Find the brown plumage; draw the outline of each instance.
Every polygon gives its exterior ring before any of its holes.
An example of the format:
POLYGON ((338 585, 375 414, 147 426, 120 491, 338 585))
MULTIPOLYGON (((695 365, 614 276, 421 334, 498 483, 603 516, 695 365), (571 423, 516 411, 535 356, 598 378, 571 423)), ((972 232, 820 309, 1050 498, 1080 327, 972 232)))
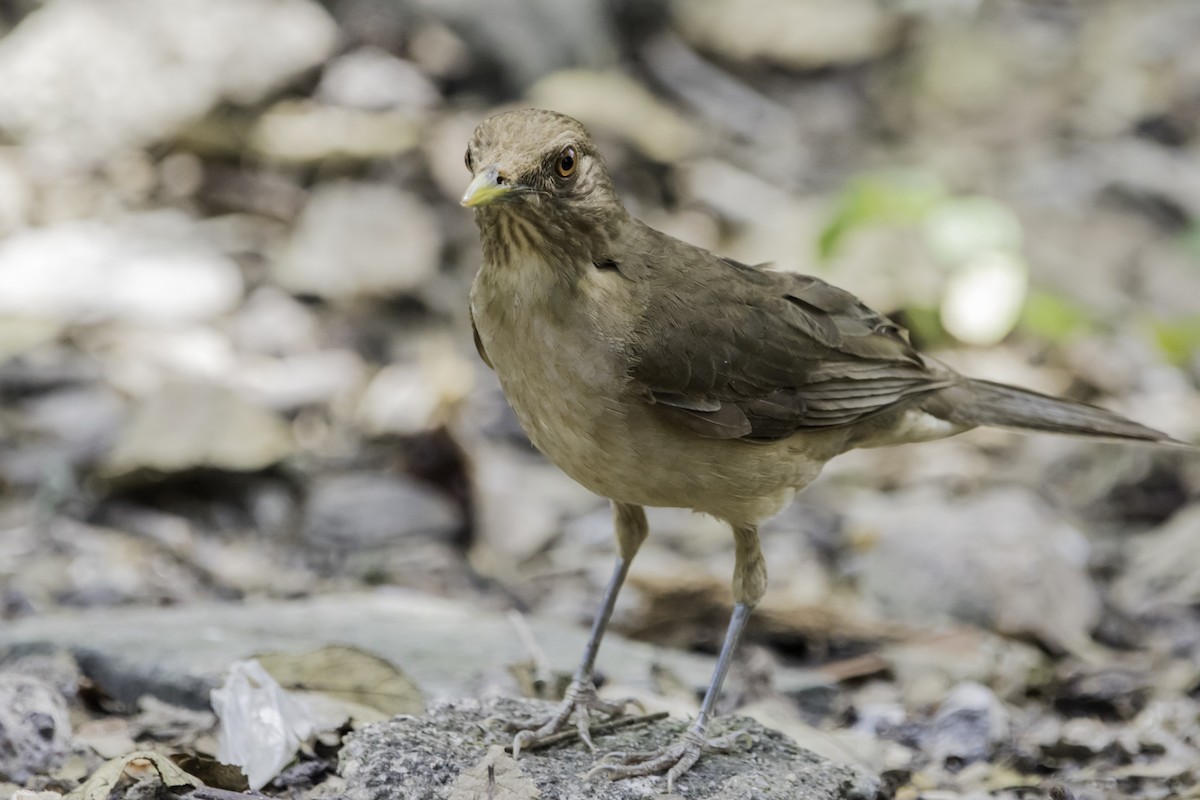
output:
POLYGON ((684 740, 634 764, 603 764, 594 771, 613 777, 667 772, 670 785, 708 749, 728 746, 731 741, 707 741, 703 733, 745 619, 766 588, 766 569, 758 546, 757 523, 777 511, 818 474, 823 463, 846 450, 940 438, 983 424, 1118 439, 1179 444, 1166 435, 1102 409, 964 376, 913 349, 903 329, 844 291, 814 277, 779 273, 725 259, 650 228, 627 215, 591 138, 577 120, 547 111, 525 110, 493 116, 478 126, 465 158, 473 177, 462 204, 475 208, 485 257, 470 297, 479 355, 492 367, 530 439, 546 456, 583 485, 611 499, 620 554, 586 653, 559 713, 517 736, 514 750, 556 732, 574 716, 585 737, 589 708, 616 714, 622 708, 597 700, 591 678, 596 649, 630 562, 647 533, 642 506, 676 506, 709 513, 730 523, 737 544, 734 582, 735 612, 703 709, 684 740))

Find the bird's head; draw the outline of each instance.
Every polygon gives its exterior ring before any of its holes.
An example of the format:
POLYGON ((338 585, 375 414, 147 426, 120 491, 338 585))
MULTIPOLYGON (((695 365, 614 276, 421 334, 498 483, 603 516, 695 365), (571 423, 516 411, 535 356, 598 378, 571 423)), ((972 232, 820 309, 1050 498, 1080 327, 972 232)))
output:
POLYGON ((483 121, 474 132, 465 154, 465 164, 473 177, 460 202, 477 211, 481 225, 495 216, 512 214, 551 240, 604 226, 609 219, 625 214, 603 162, 583 124, 568 116, 539 109, 526 109, 498 114, 483 121))

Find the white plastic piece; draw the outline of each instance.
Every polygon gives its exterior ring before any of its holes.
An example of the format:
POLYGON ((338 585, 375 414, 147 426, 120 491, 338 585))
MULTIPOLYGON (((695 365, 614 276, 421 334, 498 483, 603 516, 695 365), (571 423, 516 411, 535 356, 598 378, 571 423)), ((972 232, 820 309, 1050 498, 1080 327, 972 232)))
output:
POLYGON ((211 693, 211 702, 219 720, 217 759, 222 763, 240 766, 252 790, 258 790, 279 774, 294 757, 300 745, 314 733, 314 721, 312 713, 303 701, 280 686, 255 659, 233 663, 222 686, 211 693))

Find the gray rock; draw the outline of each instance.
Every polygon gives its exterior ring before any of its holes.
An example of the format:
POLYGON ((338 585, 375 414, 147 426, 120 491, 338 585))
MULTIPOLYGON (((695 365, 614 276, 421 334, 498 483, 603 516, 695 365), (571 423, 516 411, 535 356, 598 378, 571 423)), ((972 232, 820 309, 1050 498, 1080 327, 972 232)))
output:
POLYGON ((1099 600, 1087 570, 1089 546, 1082 533, 1029 490, 1006 486, 959 497, 948 497, 941 490, 918 488, 890 495, 858 498, 849 512, 849 527, 860 541, 874 541, 874 545, 863 557, 861 579, 863 589, 892 617, 925 623, 955 620, 968 622, 1003 633, 1034 635, 1053 646, 1068 649, 1087 646, 1089 632, 1099 618, 1099 600))
POLYGON ((438 103, 440 96, 436 86, 412 63, 395 57, 380 48, 366 47, 345 54, 333 60, 327 65, 317 88, 317 97, 322 101, 348 107, 372 110, 390 108, 430 108, 438 103))
POLYGON ((869 0, 678 0, 672 4, 677 25, 685 37, 696 46, 737 62, 763 62, 792 69, 808 69, 862 62, 883 55, 896 43, 900 30, 900 18, 888 5, 869 0))
MULTIPOLYGON (((486 793, 470 793, 461 776, 487 758, 489 745, 506 744, 510 737, 500 726, 486 726, 486 719, 498 717, 517 718, 546 713, 551 704, 503 699, 482 704, 468 700, 438 705, 425 717, 402 716, 367 727, 349 736, 340 754, 339 771, 345 779, 346 800, 390 800, 394 798, 486 798, 486 793)), ((749 749, 729 754, 707 754, 679 781, 679 793, 711 800, 864 800, 875 797, 880 785, 875 778, 802 749, 784 736, 746 718, 718 718, 711 728, 713 736, 745 729, 755 740, 749 749)), ((509 785, 519 784, 522 792, 499 796, 564 800, 628 800, 660 796, 666 781, 658 776, 615 781, 583 778, 597 756, 578 744, 525 754, 514 764, 495 754, 496 770, 509 785)), ((598 739, 600 748, 643 752, 675 741, 686 729, 686 720, 672 719, 646 726, 626 728, 598 739)))
POLYGON ((1128 606, 1140 610, 1165 605, 1191 606, 1200 600, 1200 503, 1184 509, 1153 533, 1130 542, 1128 565, 1115 586, 1117 597, 1128 606))
POLYGON ((321 62, 335 46, 336 28, 330 16, 313 0, 183 0, 166 5, 149 0, 118 0, 96 3, 55 0, 36 9, 0 42, 0 127, 62 158, 86 163, 121 149, 157 141, 224 100, 251 103, 295 75, 321 62))
POLYGON ((113 478, 125 478, 141 471, 168 473, 204 468, 246 472, 259 470, 276 463, 292 451, 291 433, 282 419, 226 389, 209 384, 179 382, 168 384, 135 407, 129 423, 106 461, 104 473, 113 478))
POLYGON ((0 778, 23 783, 33 774, 46 773, 68 752, 72 730, 65 699, 52 685, 32 676, 13 673, 0 673, 0 778))
POLYGON ((459 530, 464 521, 461 509, 448 499, 412 478, 374 473, 327 475, 314 481, 309 498, 302 535, 311 547, 344 555, 354 551, 410 546, 412 537, 443 539, 459 530))
POLYGON ((325 403, 333 403, 352 396, 365 379, 366 369, 360 356, 349 349, 330 349, 278 358, 253 357, 243 360, 229 377, 231 384, 263 406, 284 412, 325 403))
POLYGON ((529 98, 534 105, 559 111, 577 117, 595 133, 612 133, 631 143, 649 158, 664 162, 676 161, 695 153, 698 136, 684 117, 628 75, 615 71, 594 71, 577 69, 559 71, 538 81, 529 91, 529 98))
POLYGON ((94 459, 108 450, 124 418, 124 407, 119 397, 105 386, 68 388, 33 397, 17 406, 20 410, 10 431, 21 433, 0 452, 0 476, 11 485, 32 486, 94 459))
MULTIPOLYGON (((305 100, 285 99, 275 104, 256 120, 249 137, 253 152, 267 161, 317 166, 329 161, 343 162, 372 161, 396 157, 412 149, 419 141, 422 114, 407 110, 366 110, 305 100)), ((278 211, 291 217, 289 192, 280 193, 278 211)), ((272 187, 260 179, 258 184, 269 192, 272 187)))
MULTIPOLYGON (((505 673, 505 666, 530 658, 511 621, 501 614, 482 610, 476 604, 452 601, 412 592, 389 591, 338 595, 288 601, 254 600, 236 604, 198 603, 168 607, 115 608, 27 617, 0 625, 0 649, 21 653, 50 649, 67 649, 77 657, 85 673, 115 699, 134 704, 144 693, 190 708, 208 708, 210 690, 219 684, 230 663, 266 651, 302 652, 326 646, 332 641, 363 647, 395 663, 431 698, 461 697, 477 687, 481 678, 505 673)), ((605 638, 598 665, 612 684, 648 692, 653 686, 651 672, 660 668, 676 675, 690 690, 699 691, 708 684, 713 659, 630 641, 611 631, 605 638)), ((551 666, 572 669, 583 650, 587 628, 539 617, 525 619, 551 666)))
POLYGON ((0 283, 6 288, 0 295, 0 313, 70 321, 84 319, 90 322, 118 319, 140 322, 176 324, 210 319, 233 308, 242 297, 243 283, 237 265, 198 235, 192 222, 177 212, 165 211, 123 218, 114 223, 89 220, 70 222, 19 232, 0 243, 0 283))
POLYGON ((968 682, 959 685, 947 696, 938 709, 923 743, 923 749, 940 763, 953 762, 956 767, 988 759, 994 745, 1006 737, 1009 730, 1009 714, 1001 702, 987 687, 976 683, 968 682))
POLYGON ((284 255, 272 265, 277 282, 290 291, 334 299, 377 294, 400 294, 416 290, 434 274, 438 267, 442 244, 441 228, 432 212, 418 198, 386 184, 336 183, 318 187, 303 212, 284 255))
POLYGON ((413 0, 409 5, 447 25, 464 39, 478 66, 494 71, 493 65, 500 64, 499 77, 516 87, 523 87, 554 70, 574 66, 598 67, 616 61, 615 35, 603 0, 413 0))

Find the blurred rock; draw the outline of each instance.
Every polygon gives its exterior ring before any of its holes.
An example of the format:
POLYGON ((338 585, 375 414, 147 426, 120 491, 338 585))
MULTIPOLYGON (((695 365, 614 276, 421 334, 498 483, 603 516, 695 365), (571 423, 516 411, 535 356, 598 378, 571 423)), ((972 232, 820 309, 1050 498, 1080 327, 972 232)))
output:
POLYGON ((477 535, 492 557, 499 557, 512 566, 541 552, 562 530, 566 520, 605 504, 603 500, 573 481, 533 451, 523 453, 502 445, 481 443, 469 449, 479 510, 477 535))
POLYGON ((1124 603, 1140 611, 1160 604, 1193 605, 1200 599, 1200 504, 1194 504, 1181 511, 1155 532, 1129 542, 1129 561, 1115 588, 1118 598, 1124 603))
POLYGON ((1056 709, 1070 716, 1090 716, 1108 719, 1127 720, 1133 719, 1146 705, 1154 687, 1154 681, 1146 671, 1117 665, 1089 665, 1064 669, 1065 674, 1056 680, 1051 692, 1056 709))
POLYGON ((0 42, 0 127, 60 159, 87 162, 126 147, 148 144, 169 135, 183 123, 201 115, 222 100, 249 104, 303 71, 321 62, 335 46, 336 26, 319 4, 310 0, 181 0, 166 6, 151 0, 118 0, 98 4, 54 0, 35 10, 0 42))
POLYGON ((443 23, 463 39, 478 71, 487 73, 490 80, 518 90, 557 69, 575 66, 597 67, 611 64, 616 59, 615 36, 604 0, 411 0, 409 6, 443 23))
POLYGON ((366 378, 366 368, 362 360, 354 351, 339 349, 299 354, 283 358, 249 357, 244 359, 230 382, 246 395, 269 408, 281 411, 292 411, 303 407, 348 400, 366 378))
POLYGON ((316 351, 319 346, 319 334, 317 320, 311 310, 288 294, 272 286, 263 286, 252 292, 233 317, 228 326, 234 343, 239 350, 275 356, 292 355, 316 351))
POLYGON ((356 161, 382 159, 396 156, 412 149, 418 141, 419 123, 411 114, 388 110, 374 111, 328 105, 306 100, 285 100, 273 106, 257 119, 249 133, 250 145, 255 153, 269 160, 287 163, 313 164, 351 160, 356 161))
POLYGON ((339 183, 323 185, 314 192, 299 220, 284 255, 272 264, 275 280, 292 292, 336 299, 367 295, 394 295, 417 291, 438 269, 442 243, 440 227, 432 213, 418 198, 385 184, 339 183))
MULTIPOLYGON (((461 197, 471 177, 464 164, 465 149, 475 128, 487 114, 478 110, 441 115, 428 126, 422 138, 422 149, 426 166, 445 200, 456 203, 461 197)), ((464 229, 474 229, 473 222, 465 214, 460 219, 464 229)), ((479 256, 471 253, 477 266, 479 256)))
MULTIPOLYGON (((486 702, 460 701, 435 706, 425 717, 404 716, 366 727, 347 738, 339 759, 339 771, 346 780, 345 795, 349 800, 384 800, 398 785, 418 797, 484 797, 486 791, 446 793, 448 786, 486 757, 489 745, 503 745, 510 736, 500 725, 490 730, 483 725, 487 718, 524 718, 554 710, 549 703, 503 699, 486 702)), ((746 718, 718 718, 710 728, 713 736, 745 728, 755 740, 751 748, 728 754, 706 754, 679 782, 680 792, 713 800, 732 800, 752 797, 761 800, 859 800, 876 797, 878 781, 859 770, 835 764, 799 747, 785 736, 746 718)), ((508 761, 507 774, 497 765, 496 775, 511 787, 519 775, 536 788, 521 794, 507 794, 512 798, 552 797, 560 800, 633 800, 658 795, 665 782, 660 777, 615 781, 583 778, 596 756, 588 749, 578 744, 543 753, 530 752, 517 762, 508 761)), ((682 735, 686 722, 673 718, 647 726, 628 727, 603 737, 604 746, 634 752, 651 750, 682 735)))
POLYGON ((394 434, 410 436, 426 432, 453 417, 453 410, 474 387, 474 367, 445 340, 438 337, 432 337, 420 346, 416 363, 397 363, 386 366, 373 377, 361 397, 356 416, 363 429, 373 435, 394 434))
POLYGON ((20 439, 7 445, 0 454, 0 478, 13 485, 35 485, 60 472, 81 466, 98 458, 111 446, 124 419, 124 404, 116 394, 103 385, 77 388, 69 388, 37 396, 20 404, 13 428, 21 431, 20 439))
POLYGON ((771 729, 776 730, 792 739, 801 747, 838 764, 877 773, 907 762, 908 750, 899 745, 867 734, 861 731, 845 730, 828 731, 813 726, 803 721, 792 705, 778 698, 771 698, 738 709, 737 713, 751 718, 771 729))
POLYGON ((173 473, 204 468, 244 472, 260 470, 278 462, 293 450, 289 429, 280 418, 230 391, 210 384, 171 382, 134 406, 130 420, 105 464, 104 471, 110 478, 126 478, 142 471, 173 473))
POLYGON ((395 57, 384 50, 372 47, 364 47, 334 58, 326 66, 316 92, 317 98, 325 102, 346 107, 373 110, 392 108, 432 108, 440 99, 440 94, 434 84, 412 63, 395 57))
POLYGON ((900 31, 900 16, 886 5, 869 0, 678 0, 672 4, 675 21, 683 35, 695 46, 736 62, 751 63, 760 62, 791 69, 812 69, 858 63, 883 55, 897 43, 900 31))
POLYGON ((908 707, 919 708, 939 704, 956 686, 976 683, 985 685, 1000 698, 1015 703, 1025 697, 1030 683, 1045 666, 1046 656, 1034 646, 971 628, 960 628, 949 632, 910 637, 902 641, 884 646, 879 653, 893 675, 903 701, 908 707))
POLYGON ((32 775, 48 773, 65 756, 71 744, 72 728, 64 698, 53 686, 37 678, 21 674, 2 672, 0 676, 0 778, 24 784, 32 775))
POLYGON ((420 537, 443 540, 457 532, 463 524, 462 510, 430 488, 410 478, 372 473, 352 473, 320 477, 313 482, 305 514, 303 537, 310 547, 341 556, 354 551, 373 550, 392 547, 403 548, 411 538, 420 537))
POLYGON ((28 177, 24 174, 18 159, 0 150, 0 235, 8 235, 23 226, 27 221, 32 200, 28 177))
POLYGON ((242 297, 242 278, 237 266, 198 235, 191 220, 176 211, 163 211, 125 218, 113 224, 97 221, 70 222, 16 233, 0 243, 0 314, 52 318, 66 322, 120 319, 151 323, 175 323, 209 319, 231 309, 242 297))
POLYGON ((977 683, 968 682, 958 685, 942 702, 933 718, 922 744, 923 749, 939 762, 945 764, 951 761, 956 768, 989 758, 993 746, 1005 739, 1009 732, 1009 715, 1001 701, 987 688, 977 683))
POLYGON ((886 496, 861 497, 850 511, 848 526, 863 548, 861 587, 891 617, 924 623, 961 620, 1012 635, 1033 635, 1052 647, 1067 649, 1085 646, 1099 615, 1099 601, 1087 570, 1088 542, 1081 532, 1050 509, 1029 489, 995 488, 962 497, 947 497, 940 491, 923 487, 886 496))
POLYGON ((661 101, 640 83, 623 73, 567 70, 545 77, 529 89, 529 97, 533 105, 565 113, 582 121, 596 134, 611 133, 631 143, 649 158, 664 162, 677 161, 693 153, 697 143, 696 133, 679 113, 661 101))
POLYGON ((191 601, 205 594, 200 579, 175 555, 120 531, 87 524, 59 516, 40 525, 36 519, 11 528, 6 534, 8 547, 24 550, 23 568, 12 573, 0 572, 8 589, 35 609, 42 610, 60 606, 77 607, 108 607, 134 603, 160 604, 191 601))
MULTIPOLYGON (((248 599, 240 603, 200 602, 50 614, 6 622, 0 629, 0 649, 66 648, 76 655, 86 675, 117 701, 135 703, 145 693, 189 708, 209 709, 209 690, 218 685, 230 663, 270 650, 300 652, 327 646, 334 631, 339 642, 368 649, 402 668, 429 697, 441 699, 466 696, 478 689, 482 680, 515 692, 507 666, 530 658, 528 649, 508 618, 473 601, 454 600, 411 591, 333 593, 282 600, 248 599)), ((613 684, 646 691, 653 685, 652 672, 661 669, 674 673, 693 695, 707 686, 713 666, 712 657, 658 648, 611 633, 605 636, 602 671, 613 684)), ((570 668, 575 664, 588 636, 587 627, 532 615, 524 619, 550 664, 570 668)))
POLYGON ((1185 102, 1194 95, 1194 82, 1200 74, 1200 58, 1192 45, 1200 34, 1200 8, 1188 0, 1169 0, 1157 4, 1153 14, 1144 14, 1128 4, 1110 1, 1101 4, 1085 17, 1085 25, 1079 37, 1078 90, 1082 101, 1072 105, 1076 124, 1090 136, 1109 136, 1130 130, 1138 121, 1168 112, 1174 102, 1185 102))

